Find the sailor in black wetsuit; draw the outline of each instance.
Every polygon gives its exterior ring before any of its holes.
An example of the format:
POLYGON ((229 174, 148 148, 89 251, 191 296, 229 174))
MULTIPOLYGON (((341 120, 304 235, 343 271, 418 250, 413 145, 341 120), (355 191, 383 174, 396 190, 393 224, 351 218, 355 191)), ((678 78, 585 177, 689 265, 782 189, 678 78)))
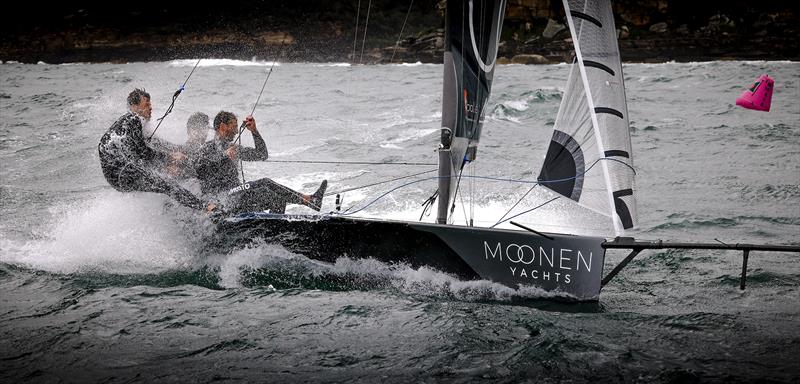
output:
POLYGON ((268 159, 268 151, 265 143, 256 127, 256 123, 252 116, 246 116, 245 126, 252 134, 256 148, 237 146, 233 141, 238 131, 238 124, 236 116, 229 112, 222 111, 214 118, 215 139, 204 144, 192 162, 204 196, 213 196, 223 204, 225 211, 233 213, 249 211, 269 211, 273 213, 284 213, 286 204, 295 204, 306 205, 317 211, 321 209, 322 198, 328 182, 324 180, 318 190, 312 195, 305 195, 266 178, 241 184, 238 175, 237 161, 263 161, 268 159))
POLYGON ((180 180, 193 179, 197 177, 191 160, 198 158, 199 153, 206 141, 209 132, 212 128, 209 122, 209 117, 205 113, 199 112, 194 112, 188 119, 186 124, 187 140, 185 145, 177 145, 169 143, 161 142, 156 143, 155 147, 161 147, 169 151, 178 151, 186 155, 186 159, 182 159, 167 166, 167 172, 170 176, 180 180))
POLYGON ((118 119, 101 138, 98 148, 102 171, 108 183, 121 192, 141 191, 167 194, 183 205, 197 209, 206 209, 208 205, 173 181, 169 181, 157 174, 156 170, 162 168, 170 161, 177 161, 183 159, 185 155, 178 153, 170 154, 164 151, 151 148, 144 139, 142 119, 148 120, 151 116, 151 110, 150 95, 142 89, 136 89, 129 94, 127 101, 130 111, 118 119))

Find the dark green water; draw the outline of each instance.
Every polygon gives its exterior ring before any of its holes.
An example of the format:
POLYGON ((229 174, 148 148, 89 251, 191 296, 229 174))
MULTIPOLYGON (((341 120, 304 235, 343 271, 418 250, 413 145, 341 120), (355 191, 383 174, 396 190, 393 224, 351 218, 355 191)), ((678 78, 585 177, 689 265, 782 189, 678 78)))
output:
MULTIPOLYGON (((120 194, 104 183, 96 153, 98 138, 124 109, 124 98, 133 87, 144 86, 153 95, 154 115, 162 115, 172 93, 193 63, 162 63, 50 65, 0 64, 0 382, 75 382, 298 382, 797 382, 800 378, 800 266, 797 254, 751 253, 747 291, 738 290, 741 254, 721 251, 645 251, 603 290, 598 304, 549 303, 536 290, 515 291, 486 281, 462 282, 432 270, 385 265, 371 260, 340 259, 335 265, 320 264, 266 242, 222 255, 200 241, 212 228, 208 221, 153 194, 120 194)), ((798 244, 800 224, 800 65, 788 62, 714 62, 625 66, 639 199, 640 228, 629 234, 643 239, 798 244), (777 83, 771 113, 736 108, 734 99, 761 73, 769 73, 777 83)), ((255 115, 274 160, 434 161, 440 116, 441 65, 350 67, 308 64, 277 66, 255 115)), ((558 66, 499 66, 475 174, 522 179, 538 174, 569 68, 558 66)), ((159 134, 169 140, 183 142, 182 124, 192 111, 249 113, 268 66, 216 64, 200 67, 159 134)), ((300 190, 312 190, 323 177, 337 190, 419 171, 350 165, 245 163, 248 177, 269 176, 300 190)), ((525 186, 475 182, 475 222, 490 226, 527 190, 525 186)), ((397 192, 373 205, 365 214, 414 220, 435 186, 422 184, 397 192)), ((568 215, 558 205, 519 220, 537 228, 557 229, 568 215)), ((370 200, 388 188, 384 186, 344 194, 346 205, 370 200)), ((606 272, 625 255, 608 253, 606 272)))

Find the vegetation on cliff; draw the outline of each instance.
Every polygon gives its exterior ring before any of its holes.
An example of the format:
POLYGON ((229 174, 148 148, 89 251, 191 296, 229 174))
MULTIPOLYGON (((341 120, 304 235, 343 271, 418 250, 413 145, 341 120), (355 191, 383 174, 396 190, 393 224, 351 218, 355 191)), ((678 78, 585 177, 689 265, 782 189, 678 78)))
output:
MULTIPOLYGON (((47 6, 24 4, 0 28, 0 59, 28 62, 121 61, 140 61, 203 57, 281 59, 293 61, 324 61, 373 62, 406 61, 440 62, 443 39, 443 0, 395 1, 391 0, 303 1, 276 0, 253 2, 233 0, 210 7, 193 3, 169 3, 144 0, 129 3, 111 2, 79 4, 65 3, 47 6), (396 44, 402 28, 401 44, 396 44)), ((617 0, 614 5, 622 55, 625 61, 705 60, 733 58, 756 59, 800 59, 798 7, 794 1, 782 0, 755 3, 746 1, 617 0)), ((508 0, 500 53, 502 60, 529 63, 543 63, 570 60, 571 47, 561 2, 556 0, 508 0)))

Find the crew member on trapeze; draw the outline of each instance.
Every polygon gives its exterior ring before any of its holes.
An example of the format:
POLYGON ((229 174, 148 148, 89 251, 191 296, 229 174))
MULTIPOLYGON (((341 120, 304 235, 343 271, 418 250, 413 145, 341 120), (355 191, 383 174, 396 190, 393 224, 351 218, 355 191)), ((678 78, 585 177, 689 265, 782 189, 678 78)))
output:
POLYGON ((186 155, 186 159, 169 165, 166 170, 169 175, 179 180, 192 180, 197 178, 192 162, 197 158, 200 150, 206 142, 208 132, 212 130, 207 114, 200 112, 194 112, 188 119, 186 124, 187 140, 184 145, 178 145, 162 142, 162 146, 178 151, 186 155))
POLYGON ((136 191, 162 193, 168 195, 183 205, 197 209, 213 210, 215 206, 204 202, 169 178, 161 176, 158 172, 171 164, 185 160, 186 156, 179 152, 169 152, 164 148, 150 146, 144 138, 143 126, 151 117, 152 108, 149 94, 145 90, 136 88, 128 95, 127 102, 130 111, 118 119, 101 138, 98 148, 102 171, 108 183, 120 192, 129 192, 136 191))
POLYGON ((274 213, 283 213, 287 204, 305 205, 317 211, 321 209, 322 199, 327 186, 327 180, 323 180, 320 186, 313 195, 302 194, 267 178, 251 181, 243 184, 239 181, 237 161, 263 161, 268 159, 268 151, 264 140, 258 131, 253 116, 246 116, 244 125, 252 134, 256 148, 240 146, 233 142, 238 132, 237 118, 233 113, 222 111, 215 116, 213 124, 215 138, 203 145, 197 153, 197 157, 190 160, 199 181, 203 196, 213 197, 223 205, 223 210, 230 213, 253 211, 268 211, 274 213))

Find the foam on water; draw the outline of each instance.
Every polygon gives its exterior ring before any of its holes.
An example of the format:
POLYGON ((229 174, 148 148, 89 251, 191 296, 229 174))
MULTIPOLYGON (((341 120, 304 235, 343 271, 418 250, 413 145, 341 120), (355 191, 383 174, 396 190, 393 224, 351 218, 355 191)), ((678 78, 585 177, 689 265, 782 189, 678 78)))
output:
POLYGON ((281 62, 261 61, 254 60, 250 61, 229 59, 201 59, 198 65, 198 59, 183 59, 181 60, 174 60, 168 63, 171 67, 194 67, 197 63, 198 67, 208 67, 231 66, 237 67, 252 66, 273 66, 273 62, 276 67, 281 66, 281 62))
MULTIPOLYGON (((401 382, 460 377, 469 382, 576 381, 618 380, 647 382, 797 380, 798 266, 795 254, 751 253, 746 291, 738 290, 741 253, 700 251, 646 251, 603 289, 599 306, 585 312, 580 305, 545 309, 527 299, 553 296, 529 287, 515 290, 487 281, 462 281, 433 269, 347 258, 326 265, 265 241, 226 253, 204 242, 204 221, 178 207, 165 207, 166 197, 153 194, 121 194, 109 188, 98 167, 96 142, 109 125, 125 112, 125 98, 133 87, 145 87, 153 96, 155 117, 160 116, 195 62, 169 63, 92 64, 65 66, 3 63, 0 141, 0 305, 2 381, 51 380, 88 371, 88 381, 168 379, 188 381, 226 374, 250 381, 309 381, 322 376, 334 381, 362 381, 377 374, 401 382), (275 368, 308 375, 281 376, 275 368)), ((626 234, 655 240, 795 244, 800 225, 797 162, 797 63, 717 62, 692 64, 624 64, 633 132, 641 229, 626 234), (746 82, 766 71, 776 78, 776 107, 767 115, 729 108, 746 82)), ((441 114, 441 66, 352 66, 287 63, 271 78, 256 114, 273 157, 310 160, 434 162, 441 114)), ((524 123, 488 118, 481 139, 475 175, 534 180, 551 138, 560 90, 568 75, 567 64, 535 66, 511 65, 498 68, 488 108, 504 104, 505 114, 524 123)), ((193 111, 250 111, 269 62, 242 62, 198 71, 159 132, 185 131, 185 120, 193 111)), ((244 162, 247 180, 268 176, 306 193, 327 177, 332 192, 409 175, 427 169, 342 165, 244 162)), ((453 222, 464 226, 472 203, 476 226, 492 226, 530 187, 523 185, 475 180, 474 197, 468 197, 469 183, 462 184, 453 222)), ((434 178, 394 191, 357 216, 415 221, 437 184, 434 178)), ((590 223, 564 198, 513 219, 538 231, 564 232, 566 225, 590 223)), ((410 178, 344 193, 344 208, 363 205, 410 178)), ((538 187, 508 215, 516 215, 551 198, 538 187)), ((606 267, 618 264, 628 253, 607 252, 606 267)), ((310 214, 309 208, 291 205, 288 212, 310 214)), ((322 213, 331 211, 335 198, 328 196, 322 213)))
POLYGON ((386 140, 385 140, 379 144, 382 147, 392 147, 398 149, 403 149, 398 145, 400 144, 411 141, 420 139, 433 134, 439 131, 439 129, 423 129, 414 128, 410 129, 407 129, 397 133, 396 135, 392 135, 386 140))
POLYGON ((429 65, 435 66, 439 64, 436 64, 430 63, 426 64, 419 61, 412 63, 405 63, 389 64, 392 65, 407 67, 416 67, 418 66, 429 65))
POLYGON ((226 255, 218 255, 207 260, 210 266, 219 268, 220 286, 231 289, 246 287, 272 287, 273 284, 281 289, 302 287, 308 289, 315 289, 317 284, 326 286, 330 289, 383 290, 391 290, 407 295, 436 299, 453 298, 463 301, 504 301, 523 298, 551 298, 556 297, 571 299, 569 295, 557 292, 548 292, 532 287, 523 287, 516 290, 500 284, 486 280, 463 281, 455 277, 428 267, 413 268, 403 264, 388 264, 372 259, 353 259, 346 257, 339 258, 333 264, 320 262, 291 252, 279 245, 269 244, 262 241, 243 249, 238 250, 226 255), (329 286, 330 282, 337 282, 346 286, 329 286))
MULTIPOLYGON (((52 222, 45 224, 37 230, 38 234, 35 239, 26 241, 5 239, 3 248, 9 250, 0 254, 0 261, 55 273, 105 272, 110 273, 155 273, 172 269, 187 268, 193 263, 193 255, 198 252, 191 234, 196 232, 176 221, 176 213, 180 214, 181 208, 165 209, 165 197, 153 194, 121 194, 115 191, 104 191, 90 200, 67 206, 57 206, 52 209, 52 222)), ((194 218, 185 222, 193 225, 194 218)))
POLYGON ((319 67, 349 67, 353 65, 350 63, 325 63, 323 64, 314 64, 314 66, 319 67))

